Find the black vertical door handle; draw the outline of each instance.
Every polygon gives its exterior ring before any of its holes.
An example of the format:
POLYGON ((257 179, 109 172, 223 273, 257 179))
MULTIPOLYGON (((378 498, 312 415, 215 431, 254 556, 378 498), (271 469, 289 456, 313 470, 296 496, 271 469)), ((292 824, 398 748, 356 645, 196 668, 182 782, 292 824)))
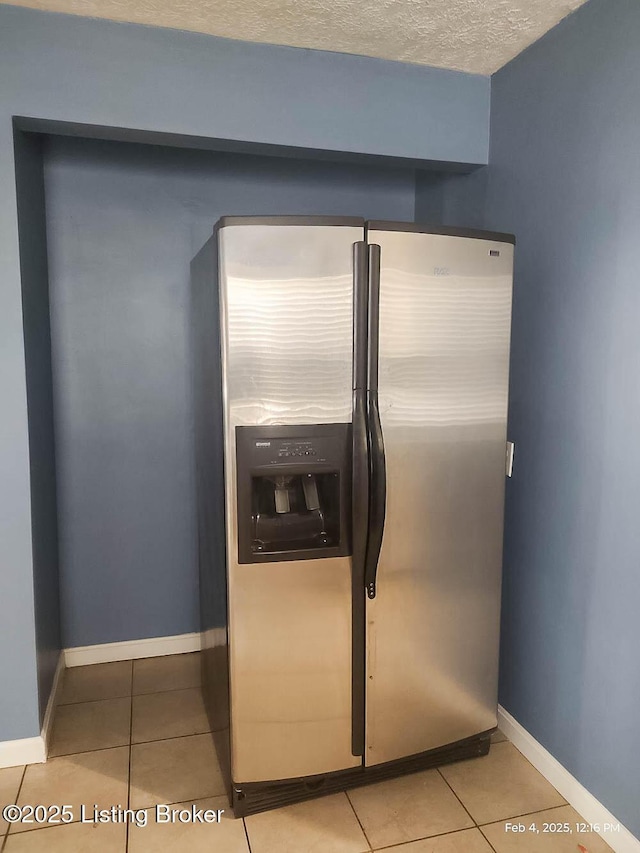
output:
POLYGON ((377 567, 383 538, 386 504, 386 465, 383 436, 378 403, 379 314, 380 270, 380 246, 371 243, 368 252, 368 286, 369 296, 368 319, 367 422, 367 429, 369 453, 369 519, 364 578, 366 594, 372 600, 376 595, 376 585, 377 567))
POLYGON ((366 387, 367 383, 367 339, 368 335, 367 292, 368 287, 367 268, 367 244, 361 240, 353 245, 353 384, 352 439, 352 513, 351 517, 352 569, 352 755, 363 756, 365 746, 365 672, 364 668, 365 652, 365 600, 362 594, 368 531, 369 495, 369 479, 366 387))

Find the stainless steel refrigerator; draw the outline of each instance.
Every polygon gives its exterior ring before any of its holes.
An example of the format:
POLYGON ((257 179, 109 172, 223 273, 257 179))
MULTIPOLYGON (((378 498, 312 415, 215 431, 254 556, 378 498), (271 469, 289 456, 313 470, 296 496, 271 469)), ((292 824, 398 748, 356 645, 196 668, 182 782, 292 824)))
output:
POLYGON ((209 712, 233 808, 239 815, 487 752, 496 717, 504 488, 507 460, 506 424, 514 237, 506 234, 335 217, 224 217, 192 265, 193 351, 204 674, 209 712))

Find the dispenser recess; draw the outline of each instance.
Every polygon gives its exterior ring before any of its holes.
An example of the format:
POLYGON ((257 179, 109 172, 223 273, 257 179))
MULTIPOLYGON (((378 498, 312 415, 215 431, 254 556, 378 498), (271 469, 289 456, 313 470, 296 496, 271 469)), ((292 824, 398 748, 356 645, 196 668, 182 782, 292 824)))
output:
POLYGON ((324 424, 320 425, 236 427, 238 530, 238 558, 240 563, 251 563, 347 556, 350 552, 350 495, 351 489, 350 424, 324 424))

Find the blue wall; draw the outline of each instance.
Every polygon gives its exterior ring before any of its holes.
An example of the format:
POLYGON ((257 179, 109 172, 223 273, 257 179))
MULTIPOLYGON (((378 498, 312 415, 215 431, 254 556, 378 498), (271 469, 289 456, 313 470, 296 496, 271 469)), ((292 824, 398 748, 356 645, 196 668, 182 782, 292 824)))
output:
POLYGON ((484 228, 486 221, 486 196, 489 168, 482 167, 465 174, 447 174, 431 171, 416 171, 416 189, 415 222, 463 227, 484 228))
POLYGON ((54 405, 52 379, 50 326, 50 314, 42 136, 17 132, 15 136, 16 182, 18 193, 18 209, 27 396, 29 411, 29 438, 33 568, 39 710, 40 724, 43 720, 47 699, 52 687, 61 647, 59 594, 57 494, 54 437, 54 405))
POLYGON ((592 0, 493 77, 487 225, 517 233, 510 424, 510 433, 517 446, 515 476, 508 484, 501 682, 501 704, 636 835, 640 837, 640 662, 640 453, 637 446, 640 418, 640 4, 635 0, 592 0))
POLYGON ((244 144, 281 145, 322 150, 327 157, 339 154, 396 157, 454 165, 487 163, 490 84, 489 78, 347 55, 235 42, 191 33, 46 13, 0 4, 0 336, 0 397, 3 405, 0 434, 0 648, 0 741, 32 736, 39 732, 34 581, 27 398, 12 116, 99 126, 95 132, 130 138, 131 130, 169 134, 185 143, 206 146, 244 144))
POLYGON ((414 207, 414 175, 412 171, 215 153, 117 143, 57 138, 49 141, 45 165, 60 509, 61 591, 65 647, 199 631, 192 436, 189 366, 189 263, 211 234, 214 222, 223 214, 329 214, 412 220, 414 207))

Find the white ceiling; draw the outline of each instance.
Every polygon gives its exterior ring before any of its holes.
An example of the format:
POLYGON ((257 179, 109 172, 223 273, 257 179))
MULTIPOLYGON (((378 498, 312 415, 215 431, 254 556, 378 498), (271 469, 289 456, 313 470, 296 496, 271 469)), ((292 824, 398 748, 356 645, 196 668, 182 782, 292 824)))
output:
POLYGON ((495 72, 586 0, 9 0, 14 5, 194 31, 230 38, 351 53, 485 74, 495 72))

